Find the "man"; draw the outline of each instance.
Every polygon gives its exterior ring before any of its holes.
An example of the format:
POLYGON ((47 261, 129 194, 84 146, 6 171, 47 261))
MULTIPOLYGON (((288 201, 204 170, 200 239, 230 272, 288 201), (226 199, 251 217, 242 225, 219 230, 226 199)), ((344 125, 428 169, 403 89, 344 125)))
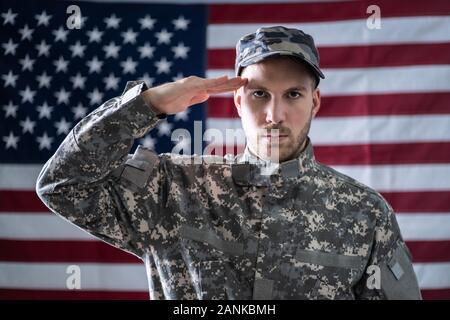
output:
POLYGON ((409 252, 402 239, 392 208, 378 193, 362 184, 315 161, 311 142, 308 137, 311 120, 320 108, 319 80, 324 77, 319 67, 319 56, 312 37, 299 30, 280 27, 262 28, 240 39, 237 46, 236 77, 211 79, 191 77, 149 89, 141 82, 129 83, 123 95, 108 101, 77 124, 42 170, 37 183, 37 192, 46 205, 58 214, 106 242, 141 257, 146 264, 151 299, 421 299, 409 252), (182 111, 190 106, 207 100, 210 94, 234 91, 234 99, 247 139, 246 152, 235 157, 160 155, 141 147, 131 157, 127 155, 135 139, 142 136, 155 126, 160 118, 182 111))

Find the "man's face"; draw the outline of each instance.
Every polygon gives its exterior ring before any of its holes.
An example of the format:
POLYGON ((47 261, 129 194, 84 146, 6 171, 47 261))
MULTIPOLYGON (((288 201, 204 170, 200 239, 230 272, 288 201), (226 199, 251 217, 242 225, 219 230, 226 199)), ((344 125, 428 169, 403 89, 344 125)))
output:
POLYGON ((314 89, 314 81, 303 64, 285 57, 283 58, 270 58, 249 66, 243 70, 241 76, 248 79, 248 83, 234 92, 234 99, 247 139, 247 144, 251 151, 263 159, 269 159, 276 162, 282 162, 297 157, 304 148, 312 119, 320 109, 320 89, 314 89), (279 137, 275 137, 278 130, 279 137))

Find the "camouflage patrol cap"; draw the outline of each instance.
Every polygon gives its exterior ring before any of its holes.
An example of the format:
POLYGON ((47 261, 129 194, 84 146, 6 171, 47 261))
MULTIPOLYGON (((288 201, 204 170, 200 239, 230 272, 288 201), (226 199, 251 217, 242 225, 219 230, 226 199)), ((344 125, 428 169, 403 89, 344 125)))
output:
POLYGON ((319 83, 319 77, 324 79, 325 77, 319 67, 319 54, 312 37, 301 30, 292 28, 288 28, 281 26, 274 26, 270 27, 261 27, 254 33, 243 36, 238 42, 236 46, 236 62, 235 67, 236 75, 240 75, 243 68, 252 64, 257 63, 269 57, 283 55, 296 57, 307 64, 316 76, 317 84, 319 83))

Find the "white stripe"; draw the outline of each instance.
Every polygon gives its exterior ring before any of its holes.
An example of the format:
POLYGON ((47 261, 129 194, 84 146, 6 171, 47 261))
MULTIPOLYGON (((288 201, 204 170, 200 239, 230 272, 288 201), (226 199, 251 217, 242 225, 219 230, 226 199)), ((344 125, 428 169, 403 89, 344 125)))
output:
MULTIPOLYGON (((322 96, 356 95, 361 94, 403 93, 430 92, 450 92, 450 65, 427 65, 425 66, 378 67, 359 68, 323 69, 326 79, 321 80, 320 85, 320 91, 322 96)), ((206 71, 207 78, 213 78, 227 75, 234 78, 234 70, 228 69, 210 69, 206 71)), ((220 95, 221 96, 232 96, 232 93, 220 95)))
POLYGON ((7 239, 34 240, 92 240, 97 239, 78 227, 64 219, 54 214, 46 213, 33 214, 17 213, 0 213, 0 238, 7 239))
POLYGON ((407 241, 421 241, 444 240, 450 240, 450 212, 445 213, 397 213, 396 216, 403 238, 407 241))
MULTIPOLYGON (((4 213, 0 215, 0 238, 14 240, 52 240, 56 241, 71 240, 97 240, 96 238, 67 221, 51 213, 34 214, 12 213, 4 213)), ((450 212, 446 213, 397 213, 396 216, 404 239, 409 241, 416 240, 450 240, 450 212)))
POLYGON ((21 165, 11 164, 0 164, 0 190, 34 190, 35 188, 37 178, 43 166, 44 165, 33 165, 25 164, 21 165))
MULTIPOLYGON (((0 265, 0 288, 19 289, 43 289, 66 290, 66 282, 70 274, 66 273, 71 264, 51 263, 14 263, 2 262, 0 265)), ((144 264, 90 264, 84 263, 82 264, 76 264, 80 267, 81 275, 81 290, 87 290, 141 291, 148 291, 144 264)), ((450 263, 420 263, 414 265, 414 269, 418 277, 419 285, 422 289, 433 289, 446 288, 450 287, 450 263)))
POLYGON ((450 263, 418 263, 413 265, 419 284, 420 289, 441 289, 450 288, 450 263))
MULTIPOLYGON (((377 143, 397 143, 420 142, 431 142, 435 141, 439 142, 450 141, 450 115, 419 115, 415 116, 366 116, 344 117, 321 117, 313 119, 309 135, 314 145, 337 145, 335 146, 343 145, 377 143)), ((240 118, 207 118, 207 128, 215 128, 222 132, 223 137, 226 137, 226 129, 235 130, 242 128, 240 118)), ((241 136, 239 139, 239 144, 245 144, 245 137, 241 136)))
MULTIPOLYGON (((41 289, 68 290, 66 283, 68 278, 73 273, 67 273, 69 265, 75 265, 72 263, 20 263, 0 262, 0 288, 23 289, 41 289)), ((76 265, 80 267, 80 272, 81 290, 140 291, 148 291, 148 287, 144 264, 109 264, 82 263, 76 265)))
POLYGON ((274 22, 253 24, 254 23, 231 24, 209 24, 207 31, 207 45, 208 49, 225 49, 234 48, 238 40, 243 36, 247 34, 254 33, 259 27, 268 26, 281 25, 292 28, 298 28, 311 35, 314 39, 316 47, 335 46, 365 45, 382 44, 423 43, 433 43, 446 42, 450 41, 450 19, 446 16, 421 16, 419 17, 382 17, 381 22, 381 29, 370 30, 367 26, 366 19, 318 22, 292 23, 274 22))

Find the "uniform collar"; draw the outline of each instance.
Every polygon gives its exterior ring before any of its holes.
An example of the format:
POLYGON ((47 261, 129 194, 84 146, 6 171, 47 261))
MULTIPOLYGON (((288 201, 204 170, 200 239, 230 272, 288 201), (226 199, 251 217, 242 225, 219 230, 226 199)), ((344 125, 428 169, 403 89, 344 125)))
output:
POLYGON ((308 136, 305 148, 298 157, 278 164, 270 161, 266 161, 259 158, 251 152, 247 146, 243 154, 236 155, 235 161, 232 165, 232 176, 235 183, 242 185, 268 185, 280 179, 284 180, 285 179, 296 178, 304 174, 312 168, 315 162, 315 159, 312 144, 308 136))

